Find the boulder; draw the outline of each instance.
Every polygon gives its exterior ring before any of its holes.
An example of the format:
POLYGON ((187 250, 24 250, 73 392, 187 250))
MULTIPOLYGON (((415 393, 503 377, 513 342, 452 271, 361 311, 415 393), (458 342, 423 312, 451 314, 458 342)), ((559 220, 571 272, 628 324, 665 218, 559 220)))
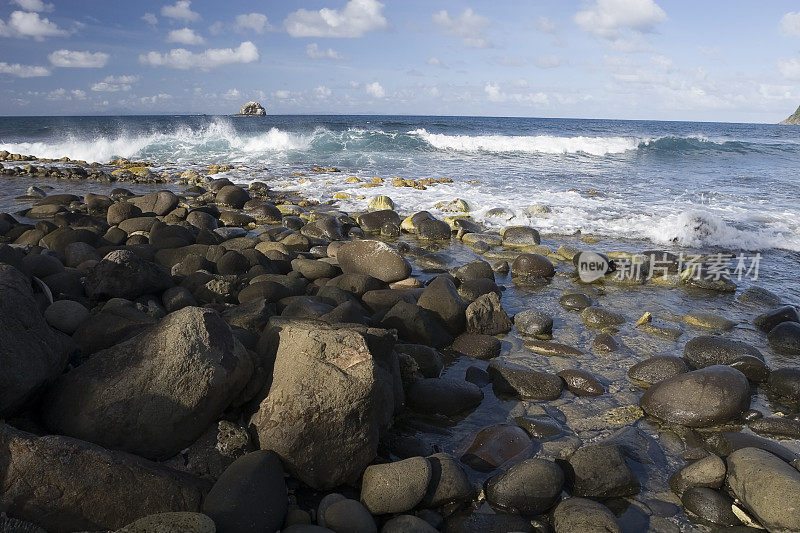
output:
POLYGON ((732 511, 733 500, 725 494, 706 487, 693 487, 686 490, 681 497, 681 503, 688 516, 693 517, 701 523, 711 524, 727 528, 742 525, 741 521, 732 511))
POLYGON ((631 496, 638 494, 640 486, 637 476, 626 462, 620 447, 613 444, 589 444, 581 447, 565 461, 561 461, 571 493, 575 496, 597 499, 631 496))
POLYGON ((0 478, 0 508, 14 516, 37 523, 53 533, 66 533, 74 531, 119 529, 136 520, 156 513, 173 512, 197 512, 210 485, 205 482, 126 453, 110 451, 95 445, 72 438, 59 436, 36 436, 0 423, 0 463, 3 467, 3 474, 0 478))
POLYGON ((499 360, 493 360, 489 365, 488 370, 494 389, 497 393, 514 396, 528 400, 544 400, 551 401, 560 397, 564 384, 562 379, 556 375, 531 369, 517 364, 499 360))
POLYGON ((250 196, 247 191, 240 187, 235 185, 225 185, 216 194, 216 202, 219 204, 237 209, 243 208, 246 202, 250 200, 250 196))
POLYGON ((499 356, 502 348, 502 344, 500 340, 494 336, 474 333, 463 333, 455 339, 449 349, 454 352, 478 359, 490 359, 499 356))
POLYGON ((552 507, 560 497, 565 480, 563 470, 553 462, 542 459, 528 459, 510 467, 507 471, 490 478, 486 483, 485 490, 486 498, 490 505, 500 512, 507 512, 528 515, 535 515, 542 514, 552 507))
POLYGON ((490 335, 494 335, 506 333, 510 331, 513 324, 503 308, 499 298, 497 294, 493 292, 481 296, 467 306, 465 313, 467 331, 474 333, 478 333, 490 335))
POLYGON ((553 323, 553 319, 548 314, 534 310, 527 310, 519 313, 514 316, 514 324, 520 334, 528 336, 548 335, 552 333, 553 323))
POLYGON ((401 300, 392 306, 386 313, 381 321, 382 327, 396 330, 402 339, 415 343, 427 345, 436 348, 442 348, 451 344, 453 339, 451 335, 431 312, 413 303, 401 300))
POLYGON ((0 418, 11 416, 24 407, 30 399, 61 374, 65 367, 72 348, 71 342, 64 342, 65 338, 50 327, 40 312, 28 278, 15 268, 6 264, 0 264, 0 369, 0 418))
POLYGON ((555 269, 552 263, 545 257, 539 254, 522 253, 513 262, 511 266, 511 273, 512 277, 523 278, 549 278, 553 277, 555 273, 555 269))
MULTIPOLYGON (((73 334, 73 338, 80 346, 85 357, 129 339, 157 321, 153 317, 137 308, 130 302, 122 300, 119 305, 106 305, 101 311, 91 316, 89 320, 84 321, 73 334)), ((116 300, 108 300, 113 303, 116 300)))
POLYGON ((111 251, 95 266, 88 271, 84 282, 86 293, 91 298, 110 298, 115 297, 132 299, 144 294, 159 293, 174 285, 169 272, 162 266, 142 258, 128 249, 111 251))
POLYGON ((555 533, 621 533, 622 530, 618 524, 614 515, 606 506, 593 500, 577 497, 571 497, 561 501, 554 511, 552 520, 555 533))
POLYGON ((340 247, 337 254, 340 267, 345 274, 366 274, 387 283, 398 281, 407 278, 411 272, 411 268, 407 261, 392 247, 380 241, 364 240, 346 242, 340 247))
POLYGON ((219 531, 212 520, 206 515, 201 513, 183 512, 167 512, 150 515, 135 521, 120 529, 113 533, 149 533, 153 532, 166 533, 215 533, 219 531))
POLYGON ((640 407, 648 414, 665 421, 690 427, 701 427, 710 426, 736 419, 750 406, 750 386, 746 377, 739 371, 728 366, 714 365, 703 369, 677 375, 653 385, 641 398, 640 407))
POLYGON ((266 112, 265 108, 258 103, 259 102, 251 101, 246 103, 242 106, 240 110, 239 115, 244 116, 265 116, 266 112))
POLYGON ((767 336, 770 346, 778 353, 790 355, 800 355, 800 323, 794 322, 782 322, 773 328, 767 336))
POLYGON ((84 322, 90 318, 90 313, 88 309, 80 303, 70 300, 58 300, 49 305, 45 311, 44 316, 50 326, 68 335, 72 335, 84 322))
POLYGON ((428 310, 438 317, 451 333, 456 334, 460 333, 465 328, 465 312, 467 305, 460 296, 452 280, 446 276, 442 275, 435 278, 425 289, 417 302, 420 307, 428 310))
POLYGON ((415 508, 425 496, 432 474, 430 463, 423 457, 414 457, 395 462, 368 466, 364 472, 361 488, 361 500, 369 511, 375 515, 405 512, 415 508))
POLYGON ((541 242, 541 238, 539 233, 536 229, 526 226, 509 226, 500 231, 503 239, 503 245, 511 247, 521 247, 535 245, 539 245, 541 242))
POLYGON ((760 328, 763 332, 768 333, 776 326, 784 322, 800 322, 800 315, 795 307, 791 306, 783 306, 771 310, 758 316, 754 320, 754 324, 760 328))
POLYGON ((116 225, 127 219, 139 217, 142 215, 142 210, 132 203, 125 201, 119 201, 121 202, 116 202, 109 207, 107 213, 107 222, 111 225, 116 225))
POLYGON ((454 416, 460 413, 476 408, 483 399, 483 392, 473 383, 452 378, 424 378, 414 382, 407 388, 407 400, 409 405, 413 410, 423 413, 441 414, 447 416, 454 416))
POLYGON ((242 390, 252 374, 253 364, 250 355, 231 333, 230 329, 215 311, 194 307, 188 307, 168 315, 158 324, 129 340, 96 354, 89 360, 61 377, 48 392, 42 409, 43 421, 52 431, 97 443, 110 448, 126 450, 148 458, 163 459, 173 456, 198 438, 242 390))
POLYGON ((144 213, 152 213, 158 216, 164 216, 177 207, 179 200, 177 196, 170 191, 165 190, 147 194, 143 196, 130 198, 128 201, 140 209, 144 213))
POLYGON ((373 517, 363 504, 355 500, 346 498, 339 501, 334 502, 326 508, 324 516, 325 520, 325 526, 335 532, 370 533, 377 533, 378 530, 373 517))
POLYGON ((670 356, 654 356, 639 362, 632 366, 628 371, 628 376, 634 381, 648 386, 689 371, 687 364, 682 358, 670 356))
POLYGON ((671 476, 669 481, 670 487, 676 494, 680 495, 686 490, 692 487, 706 487, 714 489, 719 489, 722 485, 725 479, 726 473, 726 466, 724 461, 719 457, 712 453, 686 466, 671 476))
POLYGON ((448 504, 467 502, 472 499, 473 487, 462 466, 452 455, 445 453, 436 453, 427 458, 431 468, 431 481, 422 503, 423 507, 438 508, 448 504))
POLYGON ((744 342, 738 341, 716 336, 698 336, 687 342, 684 348, 684 359, 695 368, 703 368, 713 365, 729 365, 742 356, 753 356, 763 361, 763 356, 758 349, 744 342))
POLYGON ((257 435, 260 447, 278 453, 289 472, 302 482, 316 489, 324 489, 355 481, 376 456, 380 429, 390 421, 395 409, 402 401, 402 393, 399 389, 399 367, 393 347, 396 341, 394 334, 385 330, 349 325, 333 325, 311 320, 272 318, 259 341, 258 350, 263 362, 272 362, 272 381, 264 391, 265 397, 250 422, 257 435))

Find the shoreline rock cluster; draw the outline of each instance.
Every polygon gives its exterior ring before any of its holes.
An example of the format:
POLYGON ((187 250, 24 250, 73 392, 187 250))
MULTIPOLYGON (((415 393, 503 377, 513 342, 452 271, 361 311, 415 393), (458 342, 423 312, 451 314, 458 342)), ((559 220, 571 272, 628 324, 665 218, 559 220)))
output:
MULTIPOLYGON (((602 294, 585 289, 605 284, 656 284, 717 293, 730 291, 733 281, 693 283, 674 267, 653 278, 616 281, 611 270, 593 284, 583 284, 575 272, 579 250, 564 246, 552 251, 533 227, 511 226, 492 233, 463 215, 441 220, 425 211, 401 218, 387 197, 376 198, 373 211, 351 214, 276 194, 261 182, 244 189, 229 180, 192 177, 182 193, 160 190, 138 196, 120 187, 107 195, 31 194, 32 206, 18 214, 0 213, 0 431, 0 522, 21 521, 48 531, 325 532, 622 531, 621 515, 649 483, 648 467, 665 464, 663 448, 638 423, 681 436, 685 463, 668 479, 671 492, 650 503, 650 527, 672 532, 678 507, 699 523, 721 528, 759 524, 771 531, 800 531, 800 459, 775 439, 800 439, 800 367, 771 368, 760 349, 720 334, 696 336, 680 356, 656 354, 629 368, 634 401, 608 409, 600 422, 619 431, 585 443, 547 406, 567 396, 602 406, 613 395, 604 376, 568 364, 557 373, 508 356, 504 335, 516 331, 531 354, 571 361, 585 356, 581 350, 557 339, 559 324, 535 306, 515 314, 506 312, 500 280, 508 274, 515 288, 533 291, 562 279, 573 286, 557 302, 567 313, 578 313, 599 357, 627 349, 615 336, 628 318, 602 304, 602 294), (490 395, 531 409, 500 422, 488 420, 457 449, 436 450, 415 437, 414 427, 447 427, 482 408, 490 395), (456 241, 483 256, 452 268, 438 249, 456 241), (765 391, 785 412, 767 417, 750 404, 754 389, 765 391), (460 365, 466 369, 463 378, 447 369, 460 365)), ((738 300, 758 304, 764 312, 751 318, 774 352, 790 359, 800 355, 800 314, 763 289, 747 289, 738 300)), ((681 334, 646 317, 635 326, 648 335, 668 339, 681 334)), ((721 316, 694 314, 690 320, 719 332, 730 326, 721 316)), ((652 260, 646 254, 606 257, 614 263, 652 260)))

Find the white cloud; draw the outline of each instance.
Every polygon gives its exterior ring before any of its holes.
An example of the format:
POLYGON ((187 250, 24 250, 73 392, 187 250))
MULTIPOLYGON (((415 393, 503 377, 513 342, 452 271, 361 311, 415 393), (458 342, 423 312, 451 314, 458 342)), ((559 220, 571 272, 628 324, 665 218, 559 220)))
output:
POLYGON ((365 86, 366 93, 370 96, 374 98, 383 98, 386 96, 386 92, 379 82, 375 81, 375 82, 370 83, 365 86))
POLYGON ((491 46, 491 44, 484 34, 484 30, 490 23, 489 19, 481 15, 475 13, 471 8, 467 8, 463 13, 453 19, 445 9, 432 15, 433 22, 443 28, 447 34, 460 38, 463 45, 468 47, 479 48, 486 48, 491 46))
POLYGON ((251 30, 259 34, 271 28, 271 26, 266 15, 259 13, 251 13, 249 14, 241 14, 236 16, 234 26, 237 31, 251 30))
POLYGON ((227 91, 227 92, 223 94, 223 98, 228 99, 235 100, 240 98, 241 94, 239 90, 234 88, 227 91))
POLYGON ((183 28, 170 31, 167 37, 168 42, 190 45, 200 45, 205 43, 204 39, 192 29, 185 27, 183 28))
POLYGON ((47 57, 53 66, 67 68, 101 68, 107 65, 109 54, 103 52, 73 51, 62 49, 53 52, 47 57))
POLYGON ((35 12, 14 11, 11 14, 7 23, 0 19, 0 36, 11 37, 31 37, 38 41, 42 41, 46 37, 66 36, 69 32, 60 28, 54 23, 45 18, 40 18, 39 14, 35 12))
POLYGON ((345 38, 360 37, 368 32, 386 28, 388 23, 382 12, 384 5, 376 0, 349 0, 343 9, 335 9, 325 8, 315 11, 300 9, 289 14, 284 21, 284 26, 291 37, 336 37, 345 38))
POLYGON ((152 13, 147 12, 140 18, 144 21, 149 25, 151 26, 155 26, 158 24, 158 20, 156 16, 152 13))
POLYGON ((218 21, 212 24, 209 28, 209 32, 213 35, 217 35, 221 34, 224 30, 225 25, 222 22, 218 21))
POLYGON ((198 13, 191 10, 191 0, 179 0, 173 5, 164 5, 161 10, 161 15, 168 18, 189 22, 200 20, 200 16, 198 13))
POLYGON ((427 61, 428 65, 430 65, 436 67, 445 69, 448 68, 439 58, 435 57, 430 57, 427 61))
POLYGON ((86 98, 86 92, 82 90, 77 89, 70 92, 75 99, 82 100, 86 98))
POLYGON ((666 20, 667 16, 661 7, 653 0, 596 0, 586 9, 578 12, 574 15, 573 19, 582 29, 599 37, 611 40, 619 39, 622 32, 625 28, 639 32, 647 32, 652 31, 655 25, 666 20))
POLYGON ((316 97, 320 99, 324 99, 328 97, 332 94, 332 90, 325 86, 320 85, 322 86, 318 86, 314 89, 314 93, 316 97))
POLYGON ((273 96, 278 99, 287 99, 291 98, 292 94, 290 91, 286 90, 277 90, 272 93, 273 96))
MULTIPOLYGON (((160 101, 172 99, 172 95, 164 93, 160 93, 149 97, 142 97, 139 99, 141 103, 146 104, 154 104, 160 101)), ((107 101, 105 101, 103 105, 107 105, 107 101)))
POLYGON ((781 34, 793 36, 800 36, 800 12, 787 12, 781 19, 780 24, 781 34))
POLYGON ((35 12, 50 12, 54 10, 54 5, 50 3, 45 3, 41 0, 13 0, 12 4, 13 3, 17 4, 21 8, 26 11, 35 12))
POLYGON ((498 84, 494 83, 487 83, 484 88, 484 90, 489 100, 494 102, 498 102, 503 100, 503 95, 498 84))
POLYGON ((555 55, 549 54, 551 55, 545 55, 538 57, 533 61, 536 66, 540 68, 554 68, 560 66, 565 61, 561 56, 555 55))
POLYGON ((796 57, 791 59, 782 59, 778 61, 778 67, 781 74, 784 78, 791 79, 800 79, 800 57, 796 57))
MULTIPOLYGON (((519 104, 536 105, 548 104, 550 100, 548 94, 541 92, 515 93, 508 93, 503 91, 497 83, 490 82, 485 85, 484 90, 489 101, 498 103, 503 102, 511 102, 519 104)), ((521 86, 527 86, 526 82, 521 86)))
POLYGON ((306 54, 309 58, 316 59, 324 59, 341 60, 345 58, 333 49, 329 48, 326 50, 321 50, 316 43, 312 43, 306 46, 306 54))
POLYGON ((174 49, 164 54, 154 51, 139 56, 139 63, 155 67, 166 67, 186 70, 194 68, 201 70, 206 70, 231 63, 249 63, 257 61, 259 57, 258 49, 251 41, 241 42, 237 48, 213 49, 208 49, 201 53, 195 53, 182 48, 174 49))
POLYGON ((9 64, 4 62, 0 62, 0 74, 7 74, 21 78, 25 78, 49 76, 50 72, 48 68, 41 66, 36 66, 22 65, 17 63, 13 64, 9 64))
POLYGON ((557 28, 556 24, 547 17, 545 16, 540 16, 537 20, 534 26, 536 30, 545 33, 554 33, 557 28))
POLYGON ((97 92, 116 92, 121 91, 123 92, 131 90, 133 84, 139 80, 139 76, 135 75, 125 75, 123 76, 107 76, 103 81, 96 83, 91 86, 91 90, 97 92))
POLYGON ((46 99, 51 100, 86 100, 86 92, 78 89, 69 91, 63 88, 58 88, 44 95, 46 99))

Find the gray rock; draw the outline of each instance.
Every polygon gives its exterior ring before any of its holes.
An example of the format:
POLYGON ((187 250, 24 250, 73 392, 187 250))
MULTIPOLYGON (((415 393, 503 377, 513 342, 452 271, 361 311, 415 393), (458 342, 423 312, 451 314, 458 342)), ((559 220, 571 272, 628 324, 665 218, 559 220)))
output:
POLYGON ((445 222, 434 219, 427 219, 420 222, 417 227, 417 234, 421 239, 434 240, 449 240, 451 236, 451 230, 449 225, 445 222))
POLYGON ((431 483, 422 502, 423 507, 438 508, 447 504, 469 502, 473 494, 473 487, 459 462, 452 456, 446 453, 436 453, 427 458, 432 470, 431 483))
POLYGON ((581 447, 561 465, 566 475, 567 483, 574 496, 602 499, 637 495, 640 489, 640 484, 636 475, 626 461, 619 446, 607 444, 593 444, 581 447))
POLYGON ((572 497, 561 501, 557 506, 553 514, 553 526, 556 533, 622 533, 613 513, 605 506, 597 502, 587 499, 576 497, 572 497))
POLYGON ((86 293, 91 298, 104 298, 115 297, 132 299, 145 294, 161 292, 174 285, 169 273, 164 267, 143 259, 129 250, 117 250, 109 253, 94 267, 88 271, 84 282, 86 293))
POLYGON ((501 341, 494 336, 474 333, 463 333, 455 339, 450 347, 450 350, 473 358, 487 360, 499 356, 501 351, 502 345, 501 341))
POLYGON ((581 311, 581 317, 583 321, 588 327, 595 328, 604 328, 604 327, 621 325, 625 322, 625 318, 619 314, 597 306, 589 306, 581 311))
POLYGON ((512 322, 504 310, 497 294, 492 292, 479 297, 466 308, 466 323, 467 331, 474 333, 478 333, 490 335, 495 335, 509 332, 512 326, 512 322))
POLYGON ((112 451, 75 439, 59 436, 37 436, 17 430, 0 422, 0 464, 4 465, 4 474, 0 479, 0 507, 14 516, 37 523, 53 533, 64 533, 87 530, 115 530, 149 515, 168 512, 197 512, 209 485, 205 482, 126 453, 112 451), (35 483, 17 481, 35 479, 35 483))
POLYGON ((453 339, 451 335, 431 312, 413 303, 400 300, 390 308, 381 321, 381 326, 388 329, 395 329, 403 340, 426 345, 436 348, 442 348, 451 344, 453 339))
POLYGON ((493 387, 498 393, 517 396, 523 399, 542 400, 552 401, 560 397, 564 384, 561 378, 553 374, 538 371, 516 364, 498 360, 494 360, 489 364, 488 371, 492 381, 493 387))
POLYGON ((411 272, 411 268, 407 261, 393 248, 381 241, 362 240, 346 242, 338 249, 337 256, 341 268, 344 273, 366 274, 387 283, 398 281, 407 278, 411 272))
POLYGON ((163 216, 177 207, 179 200, 177 196, 173 193, 165 190, 147 194, 143 196, 130 198, 128 201, 140 208, 143 213, 153 213, 158 216, 163 216))
POLYGON ((795 440, 800 439, 800 421, 791 418, 779 417, 763 417, 749 423, 748 427, 756 434, 775 439, 791 439, 795 440))
POLYGON ((726 366, 714 365, 706 368, 678 375, 655 384, 644 394, 640 401, 640 407, 648 414, 665 421, 690 427, 702 427, 714 425, 739 418, 743 412, 750 407, 750 388, 747 378, 739 371, 726 366))
POLYGON ((316 517, 318 526, 326 527, 325 516, 328 508, 335 503, 346 500, 348 499, 340 493, 330 493, 322 498, 317 508, 317 513, 316 517))
POLYGON ((644 360, 637 363, 628 370, 628 376, 633 380, 642 384, 651 385, 689 371, 687 364, 682 358, 670 356, 656 356, 644 360))
POLYGON ((50 328, 40 312, 30 284, 30 280, 14 267, 0 263, 0 369, 0 418, 10 417, 24 407, 26 403, 59 375, 66 366, 68 357, 74 346, 69 342, 64 342, 65 337, 50 328))
POLYGON ((800 323, 794 322, 782 322, 771 330, 767 336, 770 346, 778 353, 790 355, 800 355, 800 323))
POLYGON ((165 290, 162 296, 162 303, 168 314, 169 313, 191 306, 197 306, 197 302, 189 290, 184 287, 176 286, 165 290))
POLYGON ((537 245, 541 243, 541 239, 538 231, 533 228, 526 226, 511 226, 503 228, 501 232, 504 246, 522 246, 537 245))
POLYGON ((258 351, 263 361, 274 361, 271 384, 262 392, 265 397, 250 422, 257 434, 260 447, 277 451, 289 472, 304 483, 316 489, 332 488, 348 481, 355 481, 367 465, 376 457, 380 428, 390 421, 396 407, 402 404, 398 362, 393 349, 396 339, 393 333, 384 330, 348 325, 332 325, 316 321, 273 317, 259 340, 258 351), (320 423, 319 413, 325 413, 325 423, 320 423))
POLYGON ((553 462, 542 459, 528 459, 513 466, 506 471, 491 478, 486 482, 485 491, 487 500, 493 508, 501 512, 507 512, 528 515, 536 515, 544 513, 554 505, 560 496, 565 479, 562 469, 553 462))
POLYGON ((783 306, 771 310, 758 316, 754 320, 754 324, 766 333, 770 332, 777 325, 784 322, 800 322, 800 315, 795 307, 791 306, 783 306))
POLYGON ((472 410, 479 405, 483 398, 483 393, 477 386, 470 382, 449 378, 428 378, 415 381, 407 388, 407 400, 410 408, 419 412, 439 414, 447 416, 453 416, 468 410, 472 410))
POLYGON ((90 316, 90 313, 88 309, 79 303, 71 300, 58 300, 49 305, 45 311, 44 316, 50 326, 71 336, 90 316))
POLYGON ((217 203, 237 209, 243 208, 246 202, 250 200, 250 196, 248 192, 239 186, 233 185, 226 185, 217 192, 215 199, 217 203))
POLYGON ((73 339, 81 346, 84 357, 124 341, 128 340, 156 322, 153 317, 137 308, 130 302, 123 299, 124 305, 104 307, 100 312, 92 315, 90 319, 83 322, 73 335, 73 339))
POLYGON ((565 369, 556 374, 563 379, 568 390, 578 396, 598 396, 604 393, 605 389, 602 383, 595 376, 588 372, 580 369, 565 369))
POLYGON ((412 515, 399 515, 386 522, 382 528, 380 533, 436 533, 438 530, 422 519, 412 515))
POLYGON ((682 494, 681 501, 685 509, 690 516, 694 515, 699 518, 704 522, 720 526, 727 527, 737 526, 742 524, 732 510, 733 499, 715 490, 705 487, 693 487, 688 489, 682 494))
POLYGON ((288 505, 288 495, 282 466, 277 455, 273 451, 258 450, 245 455, 236 460, 224 471, 204 500, 202 509, 205 514, 212 518, 219 533, 272 533, 278 531, 283 525, 288 505))
POLYGON ((800 472, 779 458, 765 451, 754 448, 745 448, 733 452, 727 459, 728 471, 727 482, 735 495, 752 512, 762 525, 772 532, 787 532, 800 530, 800 472))
POLYGON ((201 513, 183 512, 173 512, 169 513, 160 513, 144 517, 114 532, 115 533, 214 533, 220 530, 215 525, 213 520, 207 516, 201 513))
POLYGON ((421 374, 427 378, 438 378, 443 370, 443 364, 441 354, 436 350, 427 346, 416 344, 398 344, 394 347, 398 353, 406 354, 412 357, 416 363, 421 374))
POLYGON ((787 400, 794 404, 800 404, 800 368, 784 368, 778 369, 771 372, 767 381, 767 387, 769 392, 773 395, 787 400))
POLYGON ((726 473, 726 467, 725 463, 721 458, 714 454, 710 454, 684 467, 671 476, 669 481, 670 487, 676 494, 680 495, 689 488, 694 487, 706 487, 714 489, 719 489, 724 481, 726 473))
POLYGON ((684 347, 684 357, 689 364, 696 368, 703 368, 713 365, 729 365, 742 356, 750 355, 763 361, 763 356, 758 349, 746 343, 716 336, 699 336, 690 340, 684 347))
POLYGON ((464 282, 476 279, 487 279, 495 282, 494 272, 491 266, 487 261, 481 259, 477 259, 460 267, 453 269, 452 273, 455 277, 464 282))
POLYGON ((559 299, 559 303, 564 309, 575 311, 580 311, 592 305, 592 300, 586 294, 580 293, 569 293, 562 295, 559 299))
POLYGON ((527 278, 549 278, 554 275, 555 269, 552 263, 544 256, 538 254, 522 253, 513 262, 511 266, 511 273, 512 277, 527 278))
POLYGON ((417 303, 421 307, 430 311, 439 318, 451 333, 457 334, 464 330, 465 324, 465 312, 467 305, 460 296, 452 280, 446 274, 435 278, 424 290, 417 303))
POLYGON ((325 513, 325 526, 338 533, 377 533, 377 527, 374 519, 368 510, 360 502, 350 499, 344 499, 333 503, 328 506, 325 513))
POLYGON ((253 364, 250 356, 220 317, 212 310, 190 307, 173 313, 142 334, 97 354, 85 363, 62 376, 47 393, 42 410, 43 420, 52 431, 90 441, 109 447, 129 451, 148 458, 163 459, 173 456, 198 438, 242 390, 252 374, 253 364))
POLYGON ((369 466, 364 472, 361 488, 361 499, 368 510, 373 514, 378 515, 405 512, 415 508, 423 499, 431 479, 432 472, 430 464, 426 458, 420 457, 413 457, 400 461, 369 466))
POLYGON ((781 297, 768 290, 758 286, 751 286, 743 291, 736 299, 742 302, 762 306, 779 306, 782 302, 781 297))
POLYGON ((527 310, 516 314, 514 317, 514 324, 520 334, 529 336, 546 335, 552 333, 553 323, 552 317, 545 313, 533 310, 527 310))

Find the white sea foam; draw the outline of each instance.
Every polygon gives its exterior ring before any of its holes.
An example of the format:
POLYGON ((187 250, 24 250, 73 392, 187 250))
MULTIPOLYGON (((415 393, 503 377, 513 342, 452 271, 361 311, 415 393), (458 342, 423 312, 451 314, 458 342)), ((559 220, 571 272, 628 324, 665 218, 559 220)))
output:
POLYGON ((489 152, 518 152, 556 154, 563 154, 580 153, 598 156, 621 153, 631 150, 635 150, 644 139, 617 136, 613 137, 597 137, 579 136, 567 137, 546 135, 524 136, 486 135, 473 136, 465 135, 451 135, 431 133, 424 129, 416 129, 408 133, 412 135, 417 135, 436 149, 472 152, 484 151, 489 152))

